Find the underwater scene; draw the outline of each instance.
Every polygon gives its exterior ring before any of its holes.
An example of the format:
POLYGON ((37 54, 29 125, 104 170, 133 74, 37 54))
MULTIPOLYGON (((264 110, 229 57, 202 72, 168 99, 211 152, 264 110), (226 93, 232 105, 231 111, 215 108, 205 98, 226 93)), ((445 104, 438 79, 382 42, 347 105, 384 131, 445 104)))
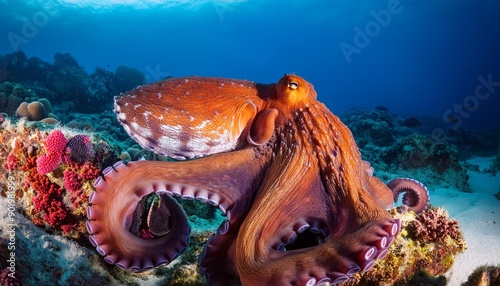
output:
POLYGON ((0 285, 452 285, 500 285, 500 0, 421 0, 339 1, 189 0, 0 0, 0 285))

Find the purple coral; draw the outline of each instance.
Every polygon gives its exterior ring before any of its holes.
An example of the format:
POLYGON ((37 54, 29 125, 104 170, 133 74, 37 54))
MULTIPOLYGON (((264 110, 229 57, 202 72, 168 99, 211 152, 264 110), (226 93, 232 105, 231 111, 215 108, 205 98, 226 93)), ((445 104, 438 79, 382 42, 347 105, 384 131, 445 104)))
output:
POLYGON ((22 280, 22 279, 19 272, 11 272, 7 267, 0 270, 0 285, 9 286, 19 286, 23 285, 22 280))
MULTIPOLYGON (((95 152, 94 152, 92 143, 89 136, 80 134, 75 136, 68 141, 66 145, 66 150, 70 160, 77 163, 81 164, 87 161, 95 156, 95 152)), ((68 157, 64 160, 68 161, 68 157)))

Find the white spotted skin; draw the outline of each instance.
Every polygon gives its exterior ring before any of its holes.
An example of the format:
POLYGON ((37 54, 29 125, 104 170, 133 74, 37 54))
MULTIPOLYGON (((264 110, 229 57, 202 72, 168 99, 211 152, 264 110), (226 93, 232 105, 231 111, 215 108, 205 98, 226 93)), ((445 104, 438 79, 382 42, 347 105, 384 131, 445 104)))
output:
POLYGON ((244 107, 250 103, 257 110, 263 106, 264 100, 258 96, 255 83, 242 80, 232 80, 212 78, 189 77, 183 78, 171 79, 143 86, 115 97, 114 110, 125 131, 141 146, 156 153, 178 159, 187 159, 201 157, 216 153, 230 151, 246 144, 247 132, 252 118, 244 107), (246 116, 240 116, 245 111, 246 116))

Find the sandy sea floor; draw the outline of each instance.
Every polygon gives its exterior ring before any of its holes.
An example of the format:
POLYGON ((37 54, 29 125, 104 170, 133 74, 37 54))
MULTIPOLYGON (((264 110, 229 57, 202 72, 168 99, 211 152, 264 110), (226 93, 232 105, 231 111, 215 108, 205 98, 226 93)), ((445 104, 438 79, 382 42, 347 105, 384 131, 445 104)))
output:
MULTIPOLYGON (((467 251, 458 255, 452 268, 446 275, 448 279, 448 285, 452 286, 459 285, 467 281, 468 276, 478 267, 482 265, 500 265, 500 201, 493 196, 500 191, 500 175, 485 174, 473 171, 467 171, 470 177, 469 183, 474 193, 468 193, 460 192, 454 189, 437 189, 431 192, 431 203, 435 206, 442 206, 448 211, 451 217, 459 221, 461 227, 467 244, 467 251)), ((474 165, 478 165, 481 170, 491 165, 495 157, 487 158, 482 158, 478 157, 467 161, 474 165)))

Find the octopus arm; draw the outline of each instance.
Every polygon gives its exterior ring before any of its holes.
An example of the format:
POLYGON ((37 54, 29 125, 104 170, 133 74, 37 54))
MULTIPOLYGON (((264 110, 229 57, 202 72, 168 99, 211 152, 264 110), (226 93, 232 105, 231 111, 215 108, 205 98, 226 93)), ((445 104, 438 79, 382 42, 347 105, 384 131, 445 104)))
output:
MULTIPOLYGON (((292 162, 284 164, 276 164, 276 168, 282 169, 285 173, 289 167, 294 170, 295 177, 266 177, 252 207, 240 229, 236 243, 236 263, 242 285, 311 285, 322 282, 341 283, 357 272, 371 269, 376 259, 384 257, 390 244, 399 231, 400 225, 399 221, 390 218, 389 214, 379 207, 376 208, 378 216, 366 221, 352 219, 353 206, 335 200, 334 196, 326 190, 317 167, 297 159, 299 165, 308 167, 300 167, 292 162), (275 216, 276 212, 285 215, 275 216)), ((367 202, 370 206, 354 206, 368 209, 375 203, 369 194, 365 193, 359 203, 367 202)), ((274 174, 272 165, 268 174, 274 174)))
POLYGON ((429 205, 430 198, 428 190, 423 184, 413 179, 407 178, 397 178, 390 181, 388 185, 393 192, 394 198, 396 202, 400 194, 403 194, 402 202, 404 206, 416 213, 419 213, 425 210, 429 205))
POLYGON ((188 242, 189 228, 184 212, 170 196, 179 196, 184 199, 196 199, 216 205, 228 218, 225 227, 238 225, 238 221, 246 213, 253 198, 252 189, 259 179, 259 173, 262 168, 263 161, 256 157, 255 151, 251 149, 244 149, 238 151, 211 156, 196 160, 177 162, 137 161, 126 164, 120 162, 104 170, 103 175, 95 181, 95 190, 88 199, 91 204, 88 210, 87 228, 90 234, 90 239, 100 254, 104 256, 106 261, 122 268, 140 271, 162 264, 168 263, 177 257, 186 247, 188 242), (133 214, 141 198, 154 192, 167 195, 161 197, 171 214, 170 231, 164 236, 151 240, 146 240, 133 235, 129 230, 133 214))
POLYGON ((372 196, 383 208, 387 210, 391 209, 394 205, 394 195, 391 189, 378 178, 373 175, 373 169, 368 161, 363 161, 362 166, 366 174, 366 188, 372 196))

